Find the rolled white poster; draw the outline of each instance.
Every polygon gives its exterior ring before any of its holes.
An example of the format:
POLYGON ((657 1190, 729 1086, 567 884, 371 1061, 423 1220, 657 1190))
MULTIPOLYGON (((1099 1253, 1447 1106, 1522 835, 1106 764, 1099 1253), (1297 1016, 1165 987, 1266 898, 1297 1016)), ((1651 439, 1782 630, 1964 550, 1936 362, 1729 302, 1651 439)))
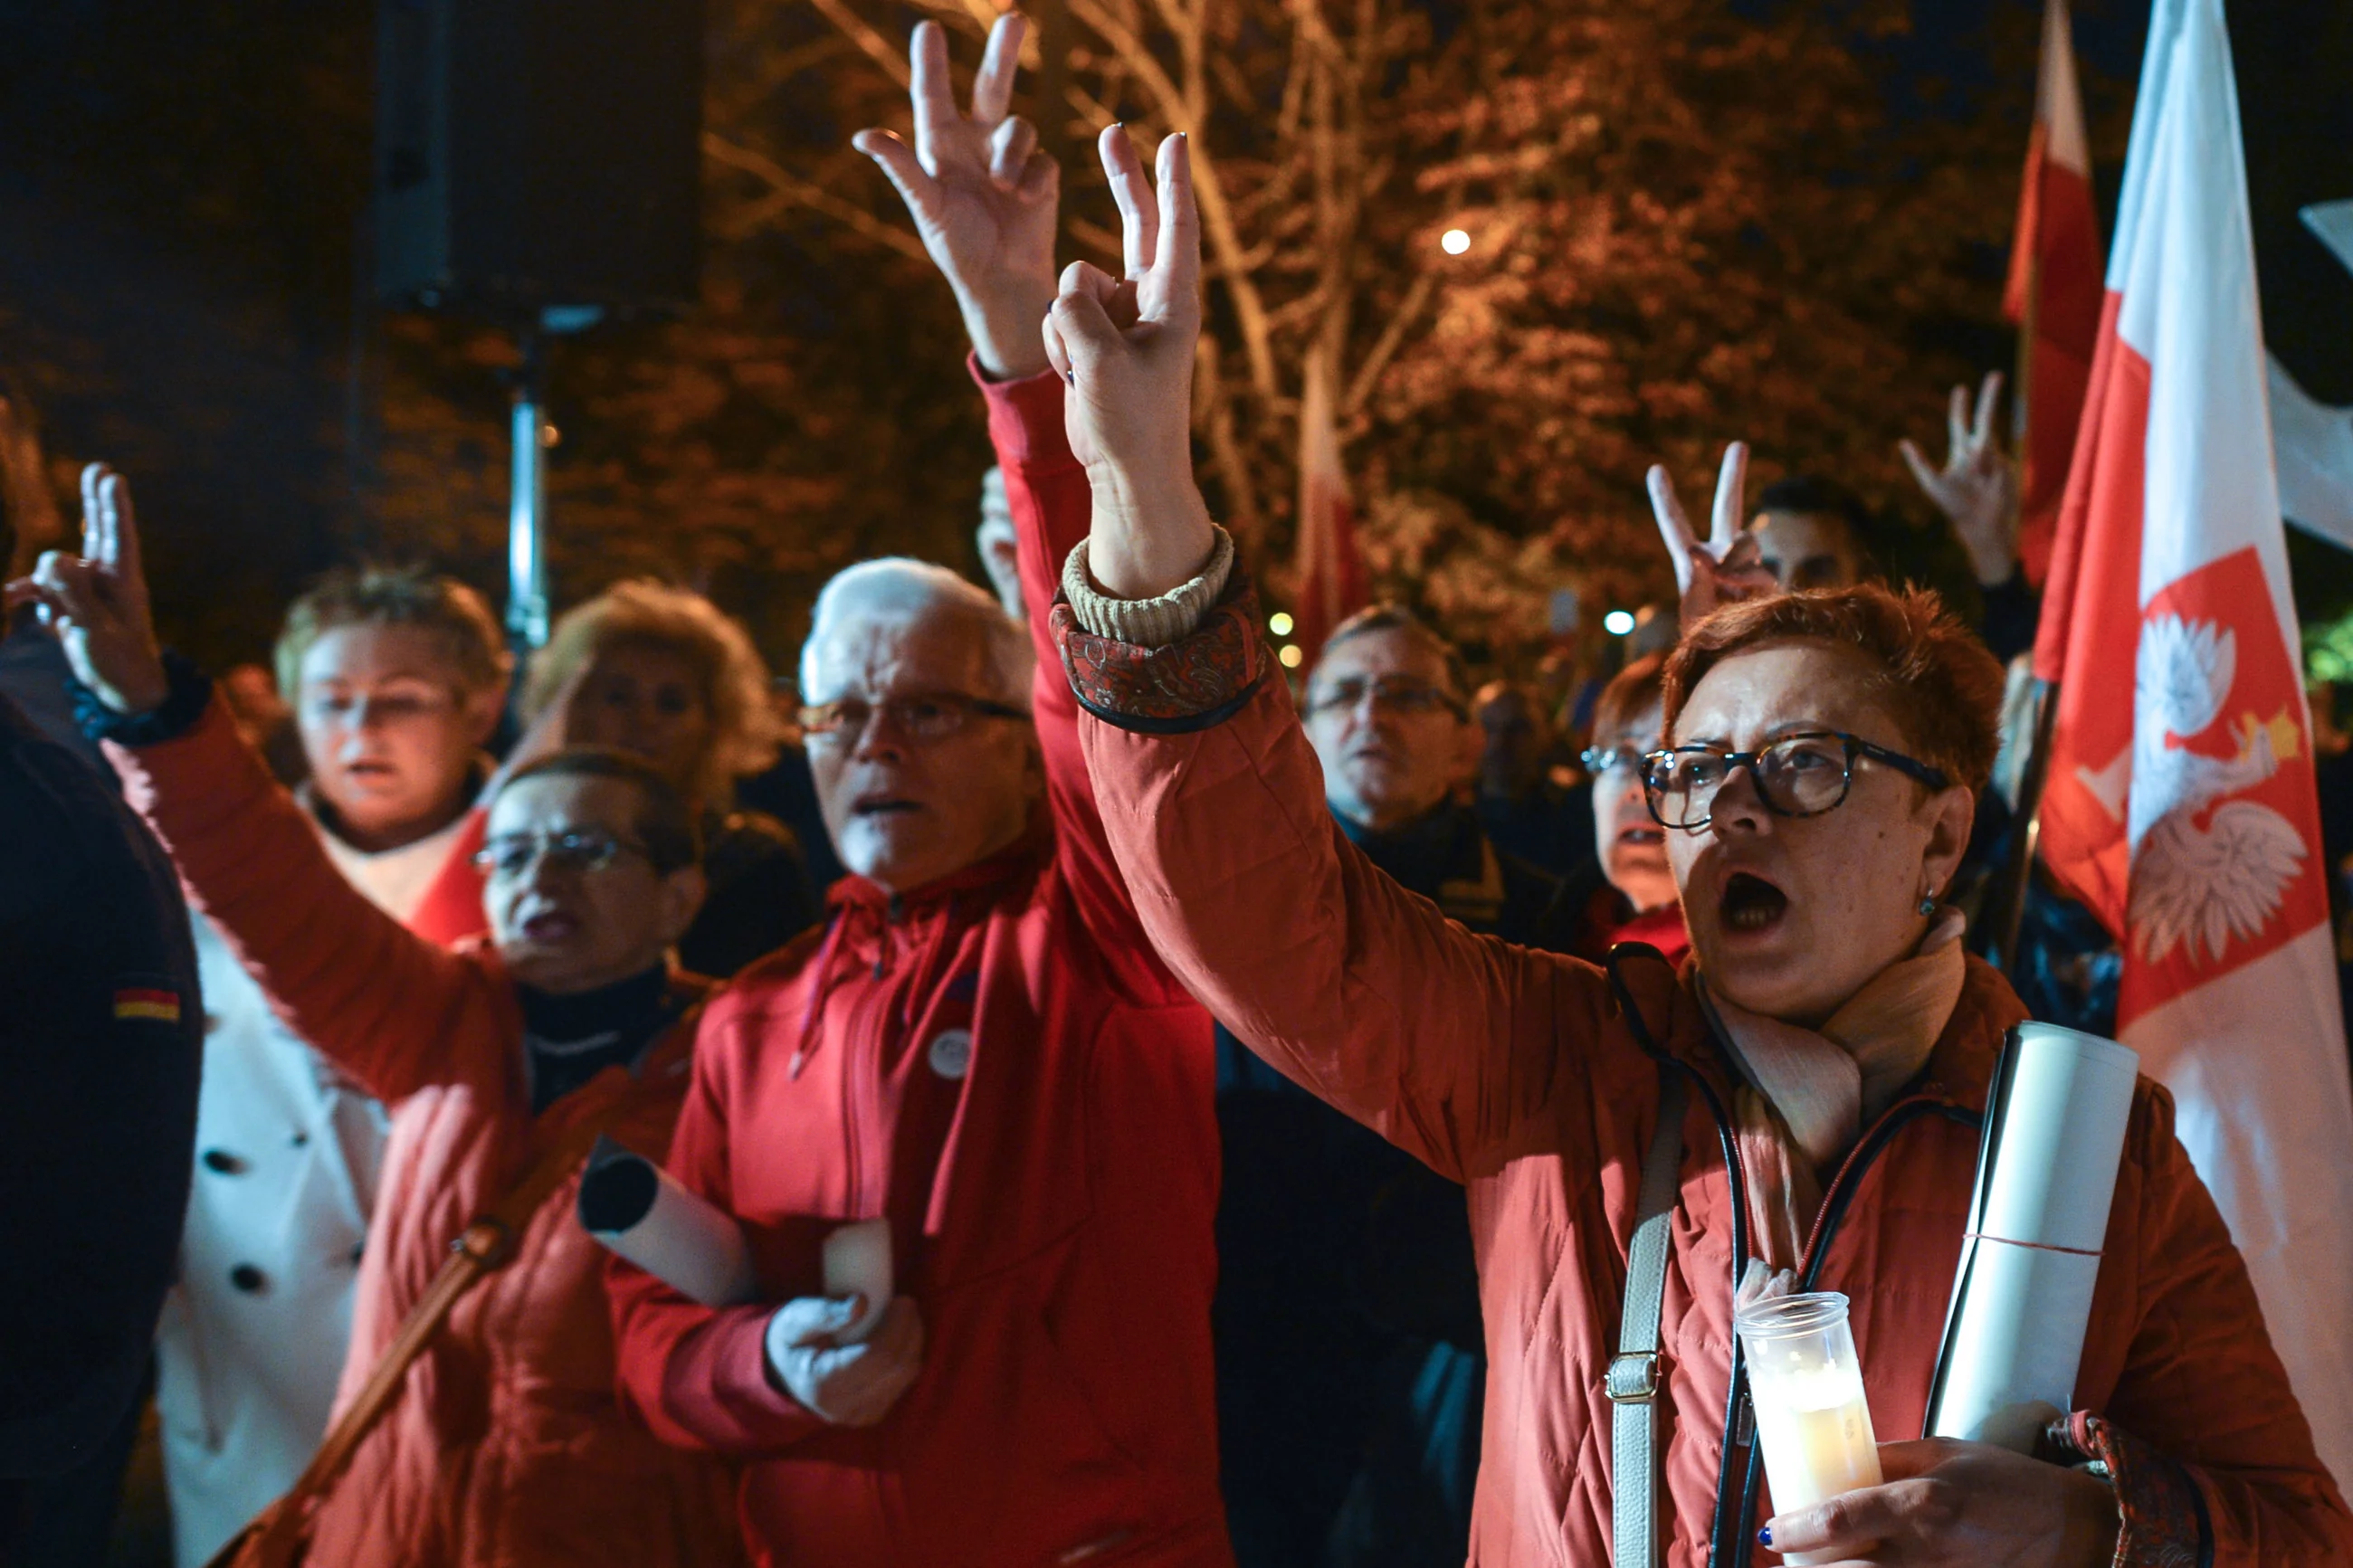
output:
POLYGON ((653 1163, 607 1140, 600 1140, 583 1173, 577 1206, 580 1222, 598 1242, 707 1308, 744 1304, 757 1299, 757 1283, 742 1228, 733 1217, 682 1186, 653 1163))
POLYGON ((2072 1403, 2137 1071, 2137 1053, 2115 1042, 2050 1025, 2026 1022, 2011 1031, 1990 1089, 1971 1205, 1930 1402, 1925 1435, 1989 1442, 2030 1453, 2042 1428, 2072 1403))

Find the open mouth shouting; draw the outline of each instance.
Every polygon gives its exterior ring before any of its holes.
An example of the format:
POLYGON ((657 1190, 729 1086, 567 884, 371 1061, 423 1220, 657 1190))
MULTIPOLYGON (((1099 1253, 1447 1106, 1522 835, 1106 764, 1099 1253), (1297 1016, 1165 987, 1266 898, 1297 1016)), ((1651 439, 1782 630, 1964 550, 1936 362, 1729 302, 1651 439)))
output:
POLYGON ((922 809, 918 802, 883 791, 872 791, 860 795, 852 802, 851 814, 854 818, 871 821, 888 820, 913 814, 922 809))
POLYGON ((1786 918, 1789 906, 1788 895, 1774 884, 1752 873, 1739 870, 1727 878, 1719 899, 1719 924, 1725 932, 1740 935, 1758 934, 1771 931, 1786 918))

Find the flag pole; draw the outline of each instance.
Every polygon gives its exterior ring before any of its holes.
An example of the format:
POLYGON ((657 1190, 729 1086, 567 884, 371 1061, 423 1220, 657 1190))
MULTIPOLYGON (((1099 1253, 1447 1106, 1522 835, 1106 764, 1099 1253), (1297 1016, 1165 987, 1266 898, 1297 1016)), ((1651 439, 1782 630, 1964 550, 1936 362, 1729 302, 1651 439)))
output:
POLYGON ((2015 975, 2014 964, 2041 829, 2041 810, 2058 693, 2057 683, 2036 679, 2033 685, 2029 749, 2016 805, 2015 827, 1983 910, 1989 919, 1990 959, 2005 975, 2015 975))

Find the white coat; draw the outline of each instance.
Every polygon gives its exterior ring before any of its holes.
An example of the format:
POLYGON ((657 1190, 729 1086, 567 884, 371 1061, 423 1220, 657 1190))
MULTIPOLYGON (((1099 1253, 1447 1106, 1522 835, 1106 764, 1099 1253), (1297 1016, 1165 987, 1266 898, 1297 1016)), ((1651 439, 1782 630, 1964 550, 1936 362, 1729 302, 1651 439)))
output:
MULTIPOLYGON (((388 1125, 385 1112, 282 1024, 208 921, 194 919, 206 1026, 194 1182, 182 1245, 180 1279, 167 1300, 159 1330, 156 1395, 178 1568, 199 1568, 239 1528, 290 1487, 322 1440, 349 1342, 353 1289, 388 1125)), ((322 831, 322 837, 347 879, 387 912, 406 921, 445 865, 465 826, 464 816, 439 834, 394 851, 366 856, 322 831)))

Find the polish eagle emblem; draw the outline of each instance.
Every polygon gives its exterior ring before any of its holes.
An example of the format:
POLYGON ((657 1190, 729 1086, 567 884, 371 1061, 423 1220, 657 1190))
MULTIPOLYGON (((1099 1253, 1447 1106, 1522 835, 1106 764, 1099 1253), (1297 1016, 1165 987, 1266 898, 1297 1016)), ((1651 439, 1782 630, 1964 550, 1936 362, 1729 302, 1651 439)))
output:
POLYGON ((2128 925, 2142 959, 2160 963, 2180 947, 2191 963, 2218 962, 2232 940, 2253 941, 2279 910, 2309 851, 2302 834, 2284 814, 2259 801, 2231 798, 2263 784, 2297 755, 2302 730, 2285 708, 2267 721, 2243 712, 2231 728, 2232 754, 2224 757, 2191 748, 2222 720, 2237 679, 2237 634, 2213 621, 2160 613, 2145 621, 2138 639, 2126 829, 2131 856, 2128 925))

